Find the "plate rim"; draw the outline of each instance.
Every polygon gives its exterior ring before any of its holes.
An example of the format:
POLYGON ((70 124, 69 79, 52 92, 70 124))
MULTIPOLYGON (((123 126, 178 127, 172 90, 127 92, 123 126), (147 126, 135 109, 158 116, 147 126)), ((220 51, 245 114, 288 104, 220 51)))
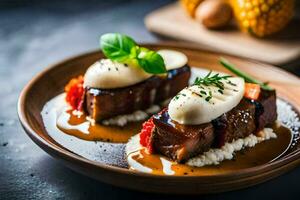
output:
MULTIPOLYGON (((200 178, 204 180, 213 179, 220 179, 233 180, 241 178, 246 178, 258 172, 262 175, 280 168, 285 165, 291 169, 300 164, 300 149, 297 150, 287 155, 272 162, 257 166, 238 170, 237 172, 226 172, 222 174, 195 176, 190 176, 178 175, 174 176, 160 175, 156 175, 135 171, 120 167, 104 164, 87 159, 68 150, 60 145, 44 139, 31 128, 29 120, 26 115, 26 111, 25 106, 27 95, 30 90, 40 78, 47 74, 50 71, 66 63, 97 53, 101 53, 101 50, 94 50, 83 53, 64 59, 61 61, 48 66, 32 78, 25 86, 22 90, 19 96, 17 106, 18 117, 21 124, 27 135, 42 149, 53 157, 69 162, 77 162, 95 167, 112 172, 120 173, 124 175, 128 175, 149 178, 161 179, 188 180, 194 180, 200 178)), ((158 43, 140 43, 143 45, 149 47, 165 47, 182 48, 195 51, 201 51, 205 53, 218 54, 234 58, 238 58, 250 62, 255 63, 287 75, 292 76, 300 81, 298 77, 291 73, 277 67, 257 61, 236 56, 229 55, 225 53, 210 51, 195 47, 189 47, 187 43, 179 42, 160 42, 158 43)), ((293 104, 288 101, 296 110, 299 114, 299 110, 293 104)), ((48 134, 47 132, 43 134, 48 134)))

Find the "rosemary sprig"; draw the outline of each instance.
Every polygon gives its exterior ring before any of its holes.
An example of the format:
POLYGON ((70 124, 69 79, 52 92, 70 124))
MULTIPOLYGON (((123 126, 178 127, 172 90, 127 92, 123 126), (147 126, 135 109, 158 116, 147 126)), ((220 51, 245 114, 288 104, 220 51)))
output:
POLYGON ((260 85, 260 87, 266 90, 275 90, 269 86, 268 87, 268 83, 265 83, 261 81, 255 79, 246 73, 236 68, 233 64, 229 63, 226 59, 222 58, 220 58, 219 62, 227 69, 238 76, 244 78, 245 81, 249 83, 254 83, 260 85))
POLYGON ((193 85, 198 85, 213 86, 217 87, 221 90, 224 90, 224 85, 222 81, 221 83, 221 80, 225 80, 230 77, 232 76, 228 75, 221 76, 219 73, 212 75, 212 71, 210 71, 206 76, 202 78, 200 77, 196 77, 196 78, 193 85))

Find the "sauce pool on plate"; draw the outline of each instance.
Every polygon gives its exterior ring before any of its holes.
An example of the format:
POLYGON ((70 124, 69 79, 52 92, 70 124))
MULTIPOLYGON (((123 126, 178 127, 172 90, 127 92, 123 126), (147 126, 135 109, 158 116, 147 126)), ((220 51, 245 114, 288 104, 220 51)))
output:
POLYGON ((55 120, 55 125, 61 132, 84 140, 91 141, 103 141, 117 143, 126 143, 130 137, 136 134, 141 130, 142 122, 129 122, 126 126, 122 127, 116 126, 108 126, 96 123, 91 120, 83 113, 74 111, 69 108, 64 99, 66 95, 62 94, 54 98, 49 101, 44 108, 42 113, 45 123, 52 124, 55 120))
POLYGON ((71 109, 67 111, 63 111, 58 117, 57 122, 57 127, 62 131, 67 134, 77 137, 81 139, 92 141, 104 141, 118 143, 123 143, 127 142, 129 138, 140 131, 142 122, 133 122, 128 124, 124 127, 112 126, 107 126, 96 123, 90 121, 85 114, 75 115, 71 109))

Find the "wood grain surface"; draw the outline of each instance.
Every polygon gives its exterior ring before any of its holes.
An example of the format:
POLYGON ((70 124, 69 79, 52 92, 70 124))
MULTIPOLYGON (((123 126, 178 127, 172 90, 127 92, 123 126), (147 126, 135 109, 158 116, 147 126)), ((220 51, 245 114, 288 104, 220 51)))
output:
POLYGON ((225 30, 209 30, 196 21, 187 16, 183 9, 182 9, 178 3, 174 3, 158 9, 147 15, 145 19, 145 26, 151 31, 163 35, 182 40, 193 42, 197 46, 203 48, 216 50, 234 55, 250 58, 269 63, 279 65, 293 61, 299 58, 300 54, 300 31, 299 27, 300 19, 295 18, 283 32, 278 34, 271 38, 260 39, 253 37, 241 32, 235 27, 230 27, 225 30))

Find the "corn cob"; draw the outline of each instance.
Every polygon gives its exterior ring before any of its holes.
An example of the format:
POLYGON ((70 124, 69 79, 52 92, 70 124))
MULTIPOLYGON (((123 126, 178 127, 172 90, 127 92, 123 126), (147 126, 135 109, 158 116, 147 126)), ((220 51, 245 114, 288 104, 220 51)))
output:
POLYGON ((269 35, 277 32, 284 28, 286 24, 290 21, 293 15, 294 5, 294 0, 231 0, 231 4, 233 7, 235 15, 240 27, 243 31, 248 32, 256 36, 261 37, 269 35))

